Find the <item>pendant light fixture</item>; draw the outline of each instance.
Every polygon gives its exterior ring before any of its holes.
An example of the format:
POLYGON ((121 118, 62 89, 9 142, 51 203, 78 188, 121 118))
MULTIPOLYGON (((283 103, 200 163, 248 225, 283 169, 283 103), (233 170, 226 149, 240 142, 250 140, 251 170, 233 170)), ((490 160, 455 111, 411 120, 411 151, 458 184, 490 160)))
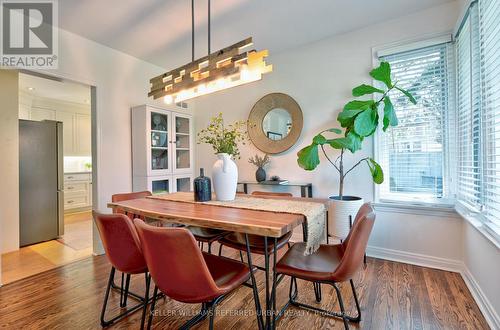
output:
POLYGON ((267 65, 264 58, 268 56, 268 50, 259 51, 253 50, 243 51, 253 44, 251 37, 210 54, 210 35, 210 0, 208 0, 208 55, 195 60, 194 44, 194 0, 191 0, 192 35, 192 62, 151 79, 151 89, 147 96, 157 99, 163 97, 166 104, 176 103, 236 86, 260 80, 264 73, 272 72, 272 65, 267 65))

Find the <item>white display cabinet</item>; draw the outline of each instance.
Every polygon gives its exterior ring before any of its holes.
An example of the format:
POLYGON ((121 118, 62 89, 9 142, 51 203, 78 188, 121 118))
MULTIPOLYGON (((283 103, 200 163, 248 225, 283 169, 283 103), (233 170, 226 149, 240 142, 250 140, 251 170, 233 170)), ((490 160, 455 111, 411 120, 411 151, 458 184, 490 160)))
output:
POLYGON ((193 167, 194 163, 193 156, 193 145, 194 141, 192 116, 177 112, 175 106, 171 109, 145 105, 132 108, 132 142, 133 164, 133 185, 134 191, 147 190, 158 193, 181 191, 188 191, 192 189, 193 167))

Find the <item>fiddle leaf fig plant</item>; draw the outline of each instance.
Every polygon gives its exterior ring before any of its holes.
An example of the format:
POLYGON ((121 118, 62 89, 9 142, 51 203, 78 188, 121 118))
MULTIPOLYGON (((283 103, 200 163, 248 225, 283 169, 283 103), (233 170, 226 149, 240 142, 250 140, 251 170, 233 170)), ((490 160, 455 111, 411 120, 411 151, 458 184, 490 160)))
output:
POLYGON ((353 166, 347 169, 344 166, 344 158, 346 150, 353 154, 362 148, 363 139, 373 135, 380 125, 384 132, 391 126, 398 126, 398 119, 393 105, 389 96, 390 92, 396 90, 406 96, 411 103, 416 104, 416 101, 412 94, 397 85, 397 81, 392 83, 390 63, 382 61, 379 66, 369 73, 373 79, 382 83, 383 87, 377 88, 371 85, 363 84, 352 89, 352 96, 358 97, 370 95, 372 99, 362 100, 353 100, 347 103, 338 115, 337 119, 342 129, 336 128, 330 128, 320 132, 313 138, 312 143, 299 151, 297 161, 300 167, 309 171, 314 170, 320 163, 319 154, 320 150, 337 171, 339 175, 339 199, 343 198, 344 182, 347 175, 360 164, 366 163, 375 184, 381 184, 384 180, 384 175, 381 166, 373 159, 369 157, 362 158, 353 166), (325 148, 327 146, 340 151, 340 155, 333 161, 328 154, 325 148), (331 136, 333 134, 338 136, 333 138, 326 138, 327 134, 331 136), (383 108, 383 115, 381 120, 379 113, 383 108))

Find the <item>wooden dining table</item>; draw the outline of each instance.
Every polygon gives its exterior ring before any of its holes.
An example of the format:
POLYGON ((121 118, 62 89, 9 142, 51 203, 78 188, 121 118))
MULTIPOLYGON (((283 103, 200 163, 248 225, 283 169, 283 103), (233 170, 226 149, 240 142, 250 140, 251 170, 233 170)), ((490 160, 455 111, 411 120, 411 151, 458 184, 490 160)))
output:
MULTIPOLYGON (((274 244, 273 255, 272 280, 269 284, 270 270, 270 257, 265 254, 266 290, 266 298, 265 311, 262 310, 258 294, 255 285, 253 291, 255 302, 259 329, 275 329, 276 301, 276 295, 277 275, 275 269, 277 257, 277 239, 291 231, 296 227, 302 225, 304 242, 307 240, 307 229, 305 216, 299 214, 281 213, 267 211, 246 209, 199 203, 193 203, 151 198, 136 199, 118 202, 108 203, 108 207, 113 209, 113 211, 158 220, 163 222, 197 226, 241 233, 245 235, 248 267, 253 270, 253 265, 248 236, 250 234, 258 235, 264 238, 265 251, 267 251, 268 241, 272 240, 274 244)), ((302 200, 307 201, 326 202, 325 200, 319 199, 287 197, 266 197, 265 198, 302 200)), ((192 193, 179 192, 171 194, 181 199, 192 193)), ((251 280, 255 283, 254 273, 251 271, 251 280)))

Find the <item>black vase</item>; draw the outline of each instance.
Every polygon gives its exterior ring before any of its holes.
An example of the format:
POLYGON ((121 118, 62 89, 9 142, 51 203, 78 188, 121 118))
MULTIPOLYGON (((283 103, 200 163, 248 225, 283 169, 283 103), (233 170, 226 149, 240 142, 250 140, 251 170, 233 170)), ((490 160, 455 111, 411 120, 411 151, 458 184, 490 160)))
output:
POLYGON ((266 174, 265 170, 261 167, 259 167, 256 172, 256 180, 257 182, 261 182, 266 180, 266 174))
POLYGON ((204 176, 204 169, 200 167, 200 176, 194 179, 194 200, 199 202, 210 201, 212 196, 211 189, 211 181, 209 177, 204 176))

